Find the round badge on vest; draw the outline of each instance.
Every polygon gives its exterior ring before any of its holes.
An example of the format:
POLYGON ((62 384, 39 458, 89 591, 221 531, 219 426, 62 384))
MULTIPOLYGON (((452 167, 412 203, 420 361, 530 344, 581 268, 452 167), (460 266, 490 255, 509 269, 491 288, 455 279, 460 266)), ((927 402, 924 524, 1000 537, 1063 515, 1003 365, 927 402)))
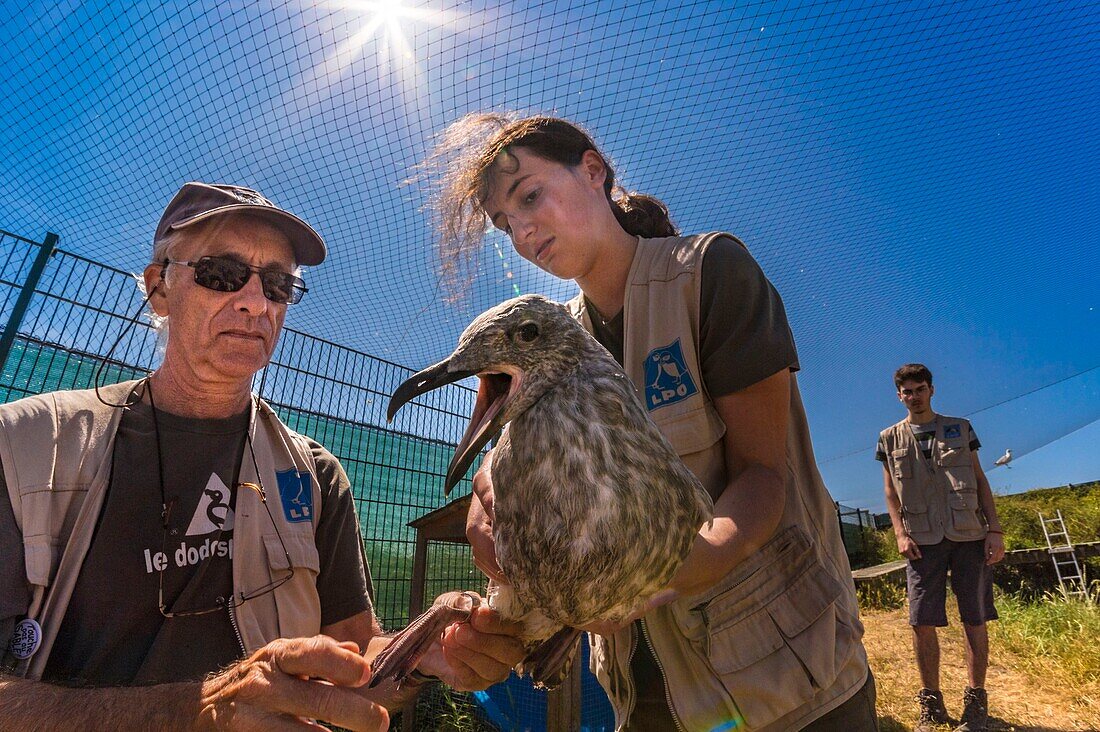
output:
POLYGON ((16 625, 9 644, 9 649, 13 656, 20 660, 25 660, 31 657, 39 649, 42 639, 42 631, 40 626, 34 619, 25 618, 16 625))

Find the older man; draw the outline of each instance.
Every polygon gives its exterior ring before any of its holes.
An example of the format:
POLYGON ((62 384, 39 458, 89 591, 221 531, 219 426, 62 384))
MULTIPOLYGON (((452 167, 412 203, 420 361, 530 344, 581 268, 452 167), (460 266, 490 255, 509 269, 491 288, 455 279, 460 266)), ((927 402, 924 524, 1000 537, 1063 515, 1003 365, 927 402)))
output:
MULTIPOLYGON (((0 729, 253 727, 283 728, 318 719, 355 730, 385 728, 387 711, 410 692, 386 687, 365 692, 370 660, 387 642, 372 611, 355 510, 347 476, 324 447, 288 429, 264 402, 250 394, 251 377, 270 360, 289 306, 306 292, 297 267, 320 264, 326 253, 322 240, 307 224, 250 189, 189 182, 170 202, 155 233, 152 263, 143 271, 150 307, 170 325, 163 362, 148 378, 101 389, 44 394, 0 407, 0 636, 7 647, 0 683, 0 729)), ((460 688, 482 688, 503 677, 523 656, 513 630, 486 608, 477 609, 470 624, 450 627, 424 658, 410 687, 432 675, 460 688)))

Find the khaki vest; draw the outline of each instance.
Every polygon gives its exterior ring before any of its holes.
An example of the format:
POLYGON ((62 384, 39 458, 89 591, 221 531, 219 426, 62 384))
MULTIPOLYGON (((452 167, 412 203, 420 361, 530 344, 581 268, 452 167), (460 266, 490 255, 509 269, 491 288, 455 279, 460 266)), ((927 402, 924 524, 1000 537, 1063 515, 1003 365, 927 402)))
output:
MULTIPOLYGON (((98 522, 110 476, 114 440, 123 410, 102 404, 94 390, 50 392, 0 406, 0 457, 15 519, 23 535, 27 579, 32 595, 26 617, 36 620, 42 629, 42 644, 31 658, 13 665, 14 657, 5 659, 8 672, 40 680, 98 522)), ((294 569, 292 578, 273 591, 246 601, 233 611, 232 619, 247 654, 277 638, 315 635, 320 629, 320 600, 315 586, 320 563, 314 540, 316 514, 320 509, 320 492, 314 460, 305 439, 287 428, 264 401, 254 398, 249 432, 267 496, 267 508, 256 490, 238 490, 235 513, 233 578, 234 594, 253 593, 288 574, 287 553, 294 569), (275 472, 292 471, 311 476, 312 516, 301 516, 292 502, 293 479, 282 488, 275 472), (279 526, 277 534, 267 511, 279 526), (283 553, 280 533, 288 551, 283 553)), ((115 405, 129 399, 144 382, 130 381, 100 389, 105 400, 115 405)), ((240 471, 240 482, 259 483, 251 459, 244 459, 240 471)))
POLYGON ((945 538, 959 542, 985 539, 988 525, 978 501, 976 476, 973 467, 973 454, 969 446, 970 424, 966 419, 937 415, 931 461, 925 458, 906 418, 884 431, 879 435, 887 457, 886 467, 900 500, 904 528, 918 545, 937 544, 945 538))
MULTIPOLYGON (((738 729, 777 731, 798 729, 843 703, 864 685, 868 671, 854 589, 833 503, 817 470, 799 390, 792 375, 785 510, 776 534, 757 552, 705 593, 678 601, 647 614, 642 625, 665 676, 669 701, 680 727, 691 732, 716 729, 736 720, 738 729)), ((727 481, 722 439, 726 429, 702 383, 698 345, 701 284, 700 265, 709 243, 726 234, 640 239, 630 272, 624 306, 624 367, 660 429, 713 497, 724 491, 727 481)), ((632 626, 607 639, 592 634, 592 669, 610 697, 621 730, 635 705, 635 689, 628 667, 637 642, 632 626)), ((581 294, 569 303, 570 310, 591 333, 592 323, 581 294)))

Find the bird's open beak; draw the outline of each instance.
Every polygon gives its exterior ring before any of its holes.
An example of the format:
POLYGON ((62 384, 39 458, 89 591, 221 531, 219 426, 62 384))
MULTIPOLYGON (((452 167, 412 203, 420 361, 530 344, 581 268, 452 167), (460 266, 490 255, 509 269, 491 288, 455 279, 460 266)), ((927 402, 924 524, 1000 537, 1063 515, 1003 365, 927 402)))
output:
MULTIPOLYGON (((504 407, 511 395, 515 393, 520 378, 503 373, 483 372, 478 374, 480 382, 473 415, 450 463, 445 477, 444 492, 446 496, 466 473, 484 446, 502 430, 505 424, 504 407)), ((417 396, 450 383, 458 381, 476 373, 471 371, 448 371, 450 358, 416 374, 399 386, 391 398, 387 415, 391 421, 400 407, 417 396)))
POLYGON ((392 395, 387 409, 387 420, 391 422, 398 410, 414 398, 435 389, 471 376, 476 372, 462 371, 448 372, 450 362, 449 358, 413 375, 399 386, 392 395))

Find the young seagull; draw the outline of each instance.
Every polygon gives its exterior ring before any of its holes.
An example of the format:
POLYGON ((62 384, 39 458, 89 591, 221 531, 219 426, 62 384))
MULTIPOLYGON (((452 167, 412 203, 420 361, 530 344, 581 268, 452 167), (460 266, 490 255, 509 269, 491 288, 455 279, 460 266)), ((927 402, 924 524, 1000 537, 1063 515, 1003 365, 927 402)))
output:
MULTIPOLYGON (((553 686, 562 680, 583 627, 597 621, 623 622, 646 600, 666 586, 692 547, 699 528, 712 517, 712 499, 650 419, 633 386, 611 355, 560 305, 535 294, 503 302, 475 319, 462 335, 451 357, 414 375, 396 390, 389 405, 390 420, 401 406, 422 393, 476 374, 480 382, 473 416, 449 466, 443 488, 448 495, 491 439, 501 433, 490 469, 495 498, 494 536, 497 559, 509 584, 490 588, 490 603, 507 619, 521 621, 528 655, 517 671, 529 673, 538 685, 553 686)), ((388 678, 401 682, 412 671, 427 645, 448 624, 469 615, 472 597, 453 593, 411 624, 375 663, 373 684, 388 678)))

